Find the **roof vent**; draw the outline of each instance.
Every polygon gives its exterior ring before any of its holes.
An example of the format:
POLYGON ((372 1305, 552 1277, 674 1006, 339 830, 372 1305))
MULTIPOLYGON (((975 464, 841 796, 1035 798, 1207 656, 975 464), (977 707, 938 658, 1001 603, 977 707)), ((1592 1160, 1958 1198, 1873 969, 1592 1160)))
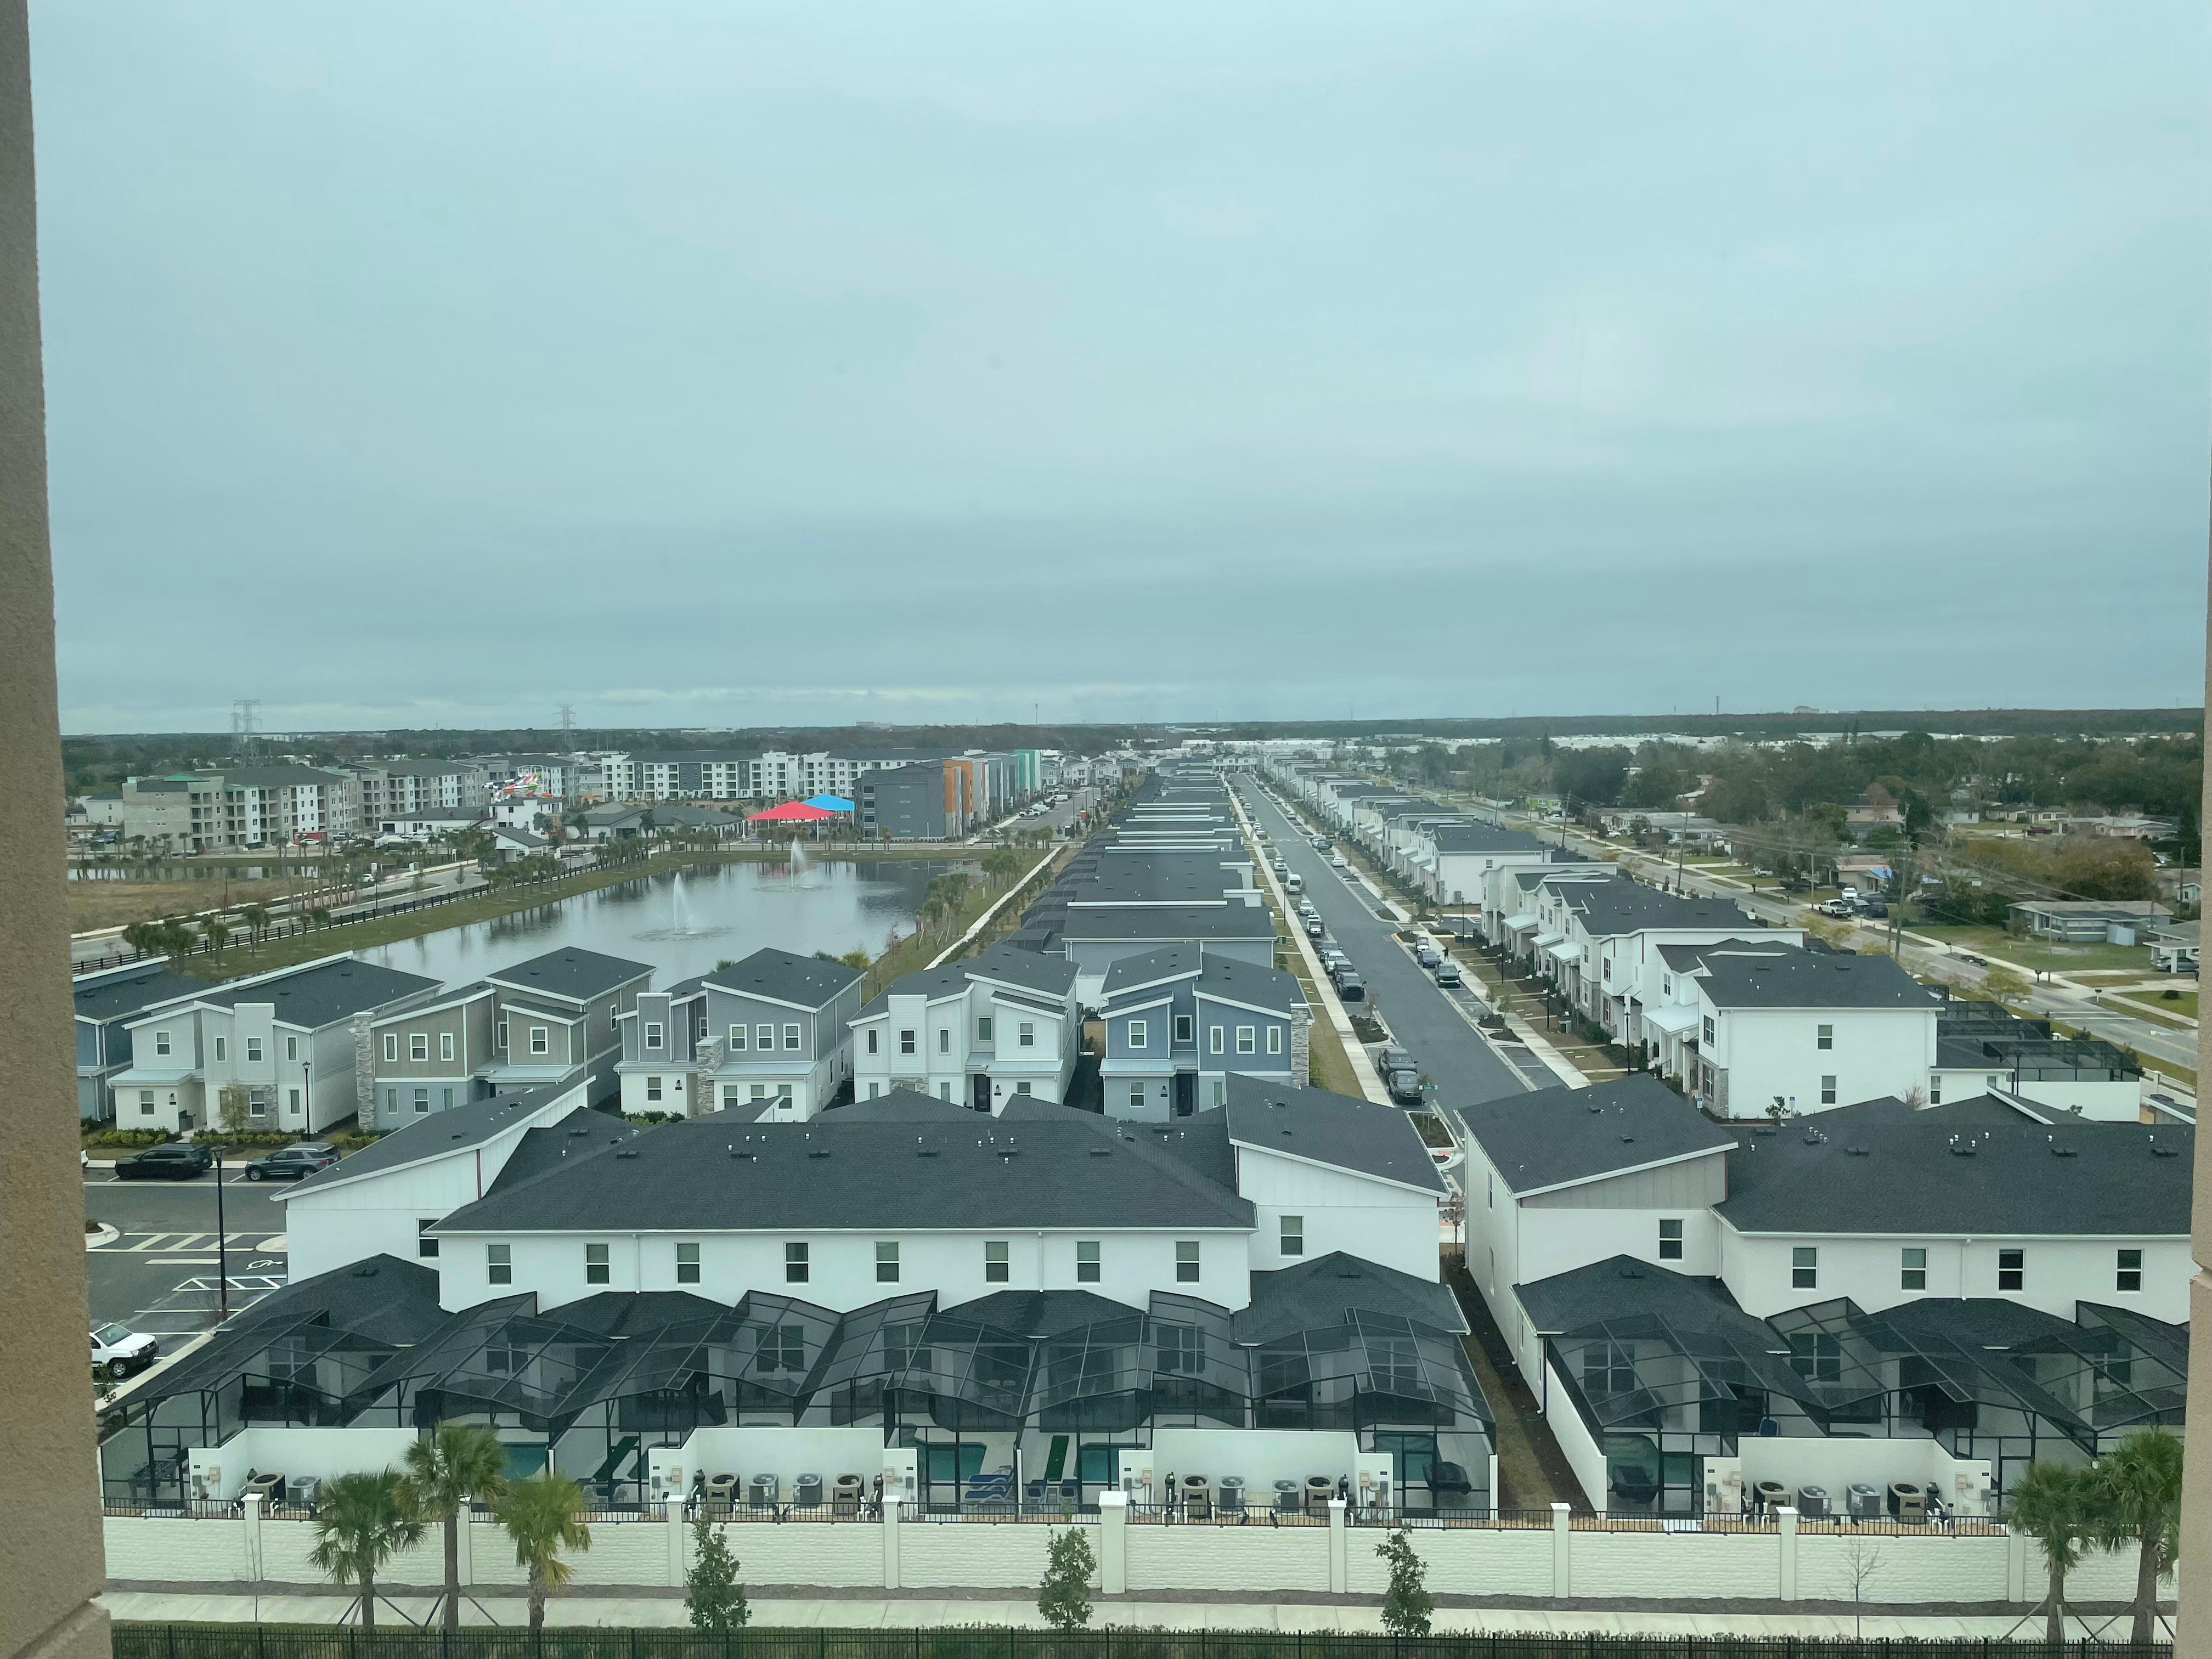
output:
POLYGON ((1620 1276, 1625 1279, 1639 1280, 1646 1277, 1641 1269, 1634 1267, 1624 1267, 1620 1271, 1620 1276))
POLYGON ((569 1128, 568 1133, 573 1137, 586 1135, 589 1132, 588 1127, 579 1126, 569 1128))
POLYGON ((1949 1150, 1952 1154, 1958 1157, 1975 1157, 1978 1148, 1972 1140, 1954 1142, 1949 1150))
POLYGON ((2153 1141, 2149 1149, 2154 1158, 2169 1158, 2178 1156, 2176 1149, 2170 1145, 2161 1145, 2153 1141))
POLYGON ((1854 1146, 1844 1148, 1847 1156, 1860 1158, 1870 1156, 1869 1150, 1863 1146, 1854 1146))
POLYGON ((2051 1149, 2054 1156, 2061 1158, 2071 1158, 2077 1155, 2075 1150, 2071 1147, 2053 1143, 2051 1149))
POLYGON ((828 1149, 811 1149, 806 1155, 810 1159, 821 1159, 827 1158, 830 1154, 828 1149))
POLYGON ((640 1156, 635 1149, 622 1149, 617 1151, 615 1155, 617 1158, 634 1159, 640 1156))
POLYGON ((1623 1144, 1632 1144, 1635 1138, 1632 1135, 1623 1135, 1619 1138, 1623 1144))
POLYGON ((357 1267, 351 1276, 365 1279, 372 1279, 379 1275, 380 1269, 375 1266, 371 1265, 357 1267))
POLYGON ((918 1148, 918 1156, 923 1158, 934 1158, 939 1155, 939 1149, 927 1147, 918 1148))

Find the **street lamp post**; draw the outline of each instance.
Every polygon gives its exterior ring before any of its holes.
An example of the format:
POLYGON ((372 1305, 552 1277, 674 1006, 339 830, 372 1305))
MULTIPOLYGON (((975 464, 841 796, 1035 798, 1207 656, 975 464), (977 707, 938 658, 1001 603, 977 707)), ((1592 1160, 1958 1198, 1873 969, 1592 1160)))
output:
POLYGON ((217 1218, 219 1322, 228 1317, 227 1233, 225 1221, 223 1183, 224 1170, 222 1143, 218 1142, 215 1160, 217 1218))

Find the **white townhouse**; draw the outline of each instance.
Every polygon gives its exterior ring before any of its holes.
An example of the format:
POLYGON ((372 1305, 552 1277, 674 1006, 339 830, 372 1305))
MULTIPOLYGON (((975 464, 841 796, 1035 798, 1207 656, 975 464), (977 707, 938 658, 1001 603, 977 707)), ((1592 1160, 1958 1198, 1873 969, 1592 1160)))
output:
POLYGON ((172 1133, 217 1123, 223 1089, 235 1084, 246 1091, 247 1127, 312 1135, 357 1114, 361 1108, 354 1018, 435 988, 434 980, 364 962, 347 953, 221 984, 146 1010, 126 1023, 132 1056, 129 1066, 109 1077, 119 1128, 159 1128, 172 1133))
POLYGON ((1937 1021, 1944 1003, 1889 958, 1757 943, 1658 947, 1668 1005, 1644 1018, 1666 1037, 1684 1087, 1690 1098, 1722 1117, 1752 1119, 1767 1115, 1778 1099, 1789 1115, 1809 1115, 1884 1095, 1924 1101, 1937 1060, 1937 1021))
POLYGON ((1066 958, 1000 944, 973 957, 903 975, 864 1006, 851 1022, 854 1095, 864 1101, 904 1087, 981 1112, 999 1113, 1020 1096, 1064 1102, 1080 1049, 1080 1018, 1075 994, 1077 965, 1066 958))
POLYGON ((1453 1109, 1449 1116, 1462 1147, 1468 1267, 1592 1503, 1620 1510, 1686 1515, 1749 1508, 1763 1480, 1789 1495, 1816 1484, 1838 1511, 1854 1482, 1879 1494, 1900 1480, 1923 1501, 1971 1514, 1995 1512, 2006 1486, 2037 1456, 2080 1460, 2133 1426, 2179 1426, 2185 1346, 2191 1129, 2086 1121, 2010 1097, 1984 1097, 1923 1109, 1887 1097, 1842 1108, 1806 1122, 1722 1127, 1647 1076, 1453 1109))
POLYGON ((1196 943, 1169 946, 1117 960, 1105 973, 1099 1015, 1106 1037, 1099 1070, 1104 1109, 1112 1117, 1158 1123, 1224 1105, 1231 1080, 1242 1074, 1286 1085, 1306 1075, 1310 1011, 1293 975, 1210 952, 1196 943))
POLYGON ((1500 870, 1538 868, 1555 864, 1558 849, 1522 831, 1507 830, 1470 817, 1416 820, 1404 835, 1403 876, 1435 902, 1453 906, 1482 905, 1491 875, 1500 870))
POLYGON ((1570 883, 1610 881, 1616 875, 1616 867, 1609 864, 1556 861, 1548 865, 1504 865, 1484 874, 1483 931, 1489 943, 1508 951, 1517 960, 1534 961, 1536 951, 1565 939, 1564 890, 1570 883))
POLYGON ((622 1015, 621 1097, 624 1113, 690 1116, 714 1111, 736 1112, 758 1121, 797 1121, 812 1117, 841 1097, 854 1077, 850 1022, 861 1011, 864 972, 838 962, 764 947, 744 958, 660 992, 641 994, 635 1009, 622 1015))

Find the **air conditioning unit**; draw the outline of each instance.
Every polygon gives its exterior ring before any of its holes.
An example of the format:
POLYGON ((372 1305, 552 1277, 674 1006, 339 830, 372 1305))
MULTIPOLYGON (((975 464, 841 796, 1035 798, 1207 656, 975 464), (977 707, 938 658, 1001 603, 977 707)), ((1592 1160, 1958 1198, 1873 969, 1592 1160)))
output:
POLYGON ((1796 1507, 1801 1516, 1806 1518, 1826 1518, 1830 1513, 1828 1493, 1824 1487, 1815 1485, 1808 1485, 1798 1488, 1796 1493, 1796 1507))
POLYGON ((1847 1487, 1847 1502, 1849 1516, 1854 1520, 1880 1519, 1883 1513, 1883 1498, 1881 1490, 1871 1483, 1852 1482, 1847 1487))

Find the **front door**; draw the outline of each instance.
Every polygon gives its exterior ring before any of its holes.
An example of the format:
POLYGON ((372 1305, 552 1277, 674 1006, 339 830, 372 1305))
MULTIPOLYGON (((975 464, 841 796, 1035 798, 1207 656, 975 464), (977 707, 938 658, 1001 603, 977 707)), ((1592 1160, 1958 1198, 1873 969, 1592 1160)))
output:
POLYGON ((1179 1072, 1176 1074, 1174 1086, 1174 1115, 1180 1117, 1192 1115, 1195 1109, 1197 1079, 1195 1073, 1179 1072))
POLYGON ((978 1073, 972 1078, 971 1106, 975 1111, 987 1113, 991 1110, 991 1080, 987 1074, 978 1073))

